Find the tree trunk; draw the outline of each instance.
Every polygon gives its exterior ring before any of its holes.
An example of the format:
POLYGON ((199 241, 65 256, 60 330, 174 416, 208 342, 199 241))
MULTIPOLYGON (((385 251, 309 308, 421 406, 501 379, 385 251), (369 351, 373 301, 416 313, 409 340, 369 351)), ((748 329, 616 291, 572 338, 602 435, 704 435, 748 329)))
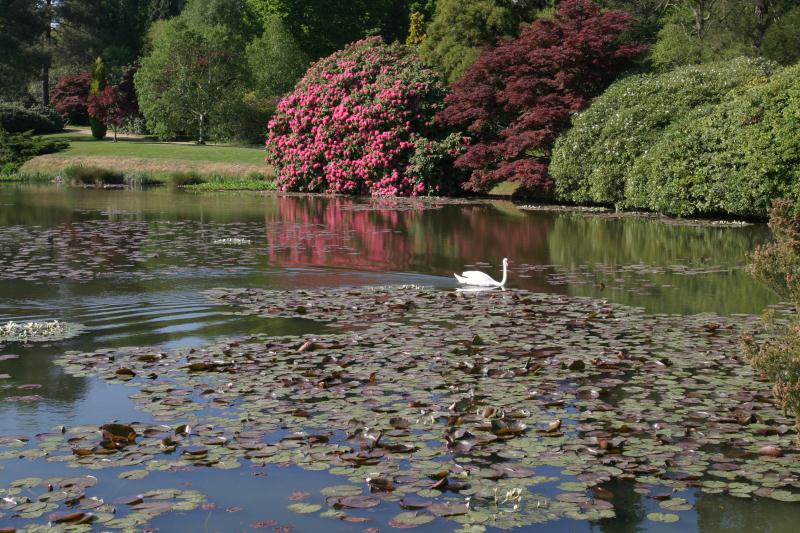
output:
POLYGON ((49 81, 51 42, 52 35, 51 30, 52 13, 51 8, 52 4, 52 0, 46 0, 45 6, 46 22, 43 37, 43 61, 41 71, 41 81, 42 103, 47 107, 50 103, 50 98, 49 94, 50 90, 49 81))
POLYGON ((42 101, 43 105, 48 106, 50 103, 49 90, 50 92, 49 81, 49 67, 46 62, 46 59, 45 62, 42 66, 40 83, 41 81, 41 93, 42 101))
POLYGON ((199 118, 199 132, 197 144, 199 145, 203 145, 205 144, 204 133, 204 123, 205 115, 200 113, 199 118))
POLYGON ((769 11, 769 0, 756 0, 754 8, 756 21, 753 37, 753 45, 756 51, 760 51, 764 37, 771 21, 770 22, 771 15, 769 11))

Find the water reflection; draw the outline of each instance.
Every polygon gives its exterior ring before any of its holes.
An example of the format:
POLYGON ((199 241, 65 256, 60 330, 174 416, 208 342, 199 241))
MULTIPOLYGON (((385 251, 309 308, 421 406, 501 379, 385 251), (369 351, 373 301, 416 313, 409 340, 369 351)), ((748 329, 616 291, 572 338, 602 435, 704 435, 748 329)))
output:
MULTIPOLYGON (((488 261, 495 265, 506 255, 539 263, 548 263, 546 240, 554 220, 541 217, 534 219, 519 211, 518 216, 508 214, 507 208, 515 209, 511 204, 465 205, 450 205, 432 208, 423 203, 409 207, 387 203, 366 209, 347 198, 299 198, 286 197, 278 199, 276 209, 268 209, 265 214, 266 237, 271 249, 270 260, 282 266, 318 266, 373 270, 428 272, 449 277, 453 271, 476 261, 488 261)), ((540 279, 535 288, 546 289, 540 279)))
POLYGON ((764 225, 739 228, 677 226, 646 219, 611 219, 562 213, 555 220, 548 238, 548 249, 551 260, 568 272, 589 272, 590 283, 576 284, 569 288, 572 294, 607 298, 623 304, 646 307, 650 312, 687 314, 702 312, 759 314, 766 306, 775 302, 775 295, 750 279, 744 270, 747 253, 770 237, 764 225))
POLYGON ((797 504, 777 501, 766 498, 750 499, 743 499, 725 495, 710 494, 699 492, 696 499, 697 528, 704 533, 739 532, 781 533, 797 531, 798 526, 794 512, 797 508, 797 504))

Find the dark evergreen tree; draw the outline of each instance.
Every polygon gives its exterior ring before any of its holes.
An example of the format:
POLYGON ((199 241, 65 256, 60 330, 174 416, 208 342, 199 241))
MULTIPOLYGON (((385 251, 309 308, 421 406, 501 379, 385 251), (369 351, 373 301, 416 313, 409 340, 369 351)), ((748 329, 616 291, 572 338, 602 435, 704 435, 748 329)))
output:
POLYGON ((0 60, 0 98, 17 98, 25 92, 27 83, 37 76, 43 55, 43 38, 48 21, 41 3, 28 0, 0 0, 0 60))

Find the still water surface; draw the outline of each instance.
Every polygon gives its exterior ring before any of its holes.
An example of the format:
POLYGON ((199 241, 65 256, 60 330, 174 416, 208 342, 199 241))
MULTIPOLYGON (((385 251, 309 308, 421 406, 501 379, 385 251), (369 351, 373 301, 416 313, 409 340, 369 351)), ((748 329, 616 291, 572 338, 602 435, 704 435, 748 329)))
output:
MULTIPOLYGON (((512 259, 509 286, 543 292, 595 297, 657 313, 757 314, 776 301, 775 296, 748 278, 743 269, 746 253, 769 237, 764 225, 728 228, 667 225, 659 220, 525 211, 509 202, 432 203, 268 195, 193 195, 161 189, 141 192, 19 187, 0 187, 0 322, 57 319, 83 324, 88 330, 77 338, 50 344, 6 345, 0 354, 18 354, 18 359, 1 361, 0 402, 0 435, 36 435, 61 426, 98 425, 114 420, 150 422, 149 415, 135 409, 130 388, 96 379, 70 376, 51 360, 66 350, 92 351, 104 347, 157 345, 163 349, 203 345, 215 339, 253 334, 308 335, 324 331, 323 325, 304 320, 234 316, 230 307, 214 304, 200 293, 214 287, 308 288, 372 285, 416 284, 454 290, 453 272, 476 267, 498 276, 501 257, 512 259), (20 401, 13 398, 33 394, 36 400, 20 401)), ((295 531, 362 531, 374 524, 354 524, 287 512, 287 497, 297 490, 317 494, 321 488, 343 482, 331 474, 270 466, 257 476, 246 466, 231 471, 207 469, 176 473, 156 472, 143 480, 123 481, 112 471, 81 472, 42 460, 0 460, 0 488, 17 478, 93 474, 101 480, 96 495, 106 500, 156 487, 188 486, 203 493, 217 508, 164 515, 151 523, 163 531, 241 531, 265 519, 293 525, 295 531)), ((618 519, 594 524, 567 520, 529 528, 538 531, 792 531, 800 516, 798 505, 698 493, 691 516, 683 513, 679 524, 657 524, 644 519, 657 506, 621 484, 615 489, 618 519)), ((387 503, 369 511, 380 525, 399 512, 396 504, 387 503)), ((418 531, 455 530, 457 524, 438 519, 418 531)), ((0 525, 21 526, 26 522, 0 515, 0 525)))

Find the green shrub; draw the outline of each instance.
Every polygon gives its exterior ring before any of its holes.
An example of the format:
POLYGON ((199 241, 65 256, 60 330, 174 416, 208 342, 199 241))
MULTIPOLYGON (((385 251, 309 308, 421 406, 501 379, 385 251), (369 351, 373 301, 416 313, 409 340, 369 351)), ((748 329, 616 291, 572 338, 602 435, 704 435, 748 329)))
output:
POLYGON ((781 197, 797 198, 800 188, 800 64, 787 68, 766 80, 756 81, 730 95, 719 105, 699 108, 671 126, 653 147, 637 159, 627 175, 624 207, 649 209, 683 216, 699 214, 716 214, 723 213, 748 216, 764 216, 773 198, 781 197))
POLYGON ((206 176, 203 183, 192 185, 187 185, 186 189, 190 191, 200 192, 217 191, 240 191, 251 190, 255 191, 274 190, 277 188, 273 177, 262 173, 253 172, 243 176, 214 175, 206 176))
POLYGON ((12 133, 19 133, 29 131, 38 134, 47 134, 59 132, 63 129, 63 122, 61 118, 55 110, 41 105, 36 105, 28 107, 16 102, 0 102, 0 128, 12 133))
MULTIPOLYGON (((797 442, 800 447, 800 320, 795 313, 787 323, 775 320, 773 316, 767 315, 764 325, 769 338, 759 343, 753 336, 745 336, 744 355, 749 363, 773 382, 773 391, 776 398, 785 409, 795 415, 798 432, 797 442)), ((749 273, 769 286, 781 296, 788 299, 797 307, 800 300, 800 215, 795 211, 792 201, 782 200, 774 202, 770 213, 770 227, 775 238, 773 242, 758 248, 750 257, 749 273)))
POLYGON ((204 183, 204 178, 197 173, 189 171, 183 171, 181 172, 174 172, 169 175, 169 181, 172 185, 180 187, 204 183))
POLYGON ((56 152, 67 148, 68 144, 64 142, 45 139, 34 136, 28 132, 20 133, 9 133, 0 127, 0 174, 10 174, 14 172, 26 161, 39 155, 56 152))
POLYGON ((96 186, 109 185, 122 185, 125 183, 124 174, 120 172, 96 166, 74 165, 65 168, 63 172, 64 177, 73 183, 80 185, 92 185, 96 186))
POLYGON ((572 128, 556 142, 549 171, 555 180, 557 197, 575 203, 623 204, 626 176, 635 160, 648 151, 657 143, 668 126, 680 120, 697 107, 721 102, 733 89, 769 75, 776 70, 776 66, 765 60, 739 58, 721 63, 683 67, 664 74, 646 74, 631 76, 615 83, 586 110, 575 117, 572 128))
POLYGON ((132 188, 137 188, 156 185, 161 185, 165 182, 157 176, 154 175, 147 172, 125 172, 123 179, 125 185, 132 188))

